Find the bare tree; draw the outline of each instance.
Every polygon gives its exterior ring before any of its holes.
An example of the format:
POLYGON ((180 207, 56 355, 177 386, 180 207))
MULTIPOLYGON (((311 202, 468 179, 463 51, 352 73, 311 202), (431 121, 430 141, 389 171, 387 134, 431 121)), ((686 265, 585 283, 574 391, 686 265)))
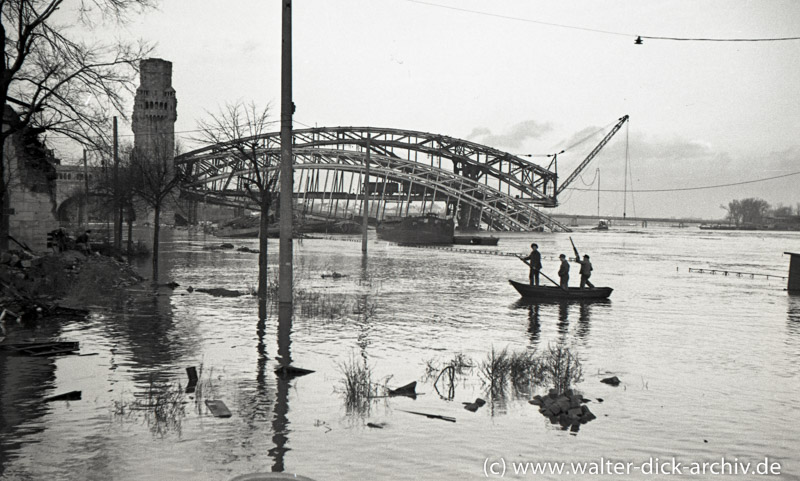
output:
POLYGON ((264 153, 262 135, 269 132, 269 127, 273 122, 269 121, 270 105, 260 109, 254 102, 247 103, 238 102, 226 105, 218 114, 208 113, 210 119, 198 121, 198 128, 201 132, 199 141, 217 146, 217 150, 225 153, 234 159, 239 170, 243 172, 242 179, 250 199, 258 205, 260 209, 258 295, 260 306, 266 302, 267 294, 267 247, 269 220, 278 173, 279 155, 269 155, 264 153))
POLYGON ((145 149, 135 148, 131 155, 128 176, 132 192, 152 209, 154 213, 152 257, 153 283, 158 282, 159 240, 161 214, 172 194, 181 181, 174 168, 174 162, 175 152, 170 148, 171 144, 165 135, 152 138, 149 146, 145 149))
POLYGON ((152 48, 142 42, 88 42, 84 40, 98 22, 110 19, 125 23, 128 14, 153 7, 155 0, 0 0, 2 37, 4 56, 0 73, 0 91, 4 109, 12 103, 19 112, 19 121, 3 125, 0 135, 0 204, 4 207, 0 216, 0 252, 8 248, 8 208, 6 160, 4 148, 6 139, 29 126, 64 135, 86 146, 93 146, 95 139, 108 137, 110 120, 115 111, 124 117, 124 102, 134 91, 138 62, 149 55, 152 48), (76 18, 67 18, 71 10, 76 18))
POLYGON ((742 212, 742 221, 746 224, 758 224, 762 223, 764 217, 770 209, 769 203, 762 199, 756 198, 748 198, 740 201, 742 212))

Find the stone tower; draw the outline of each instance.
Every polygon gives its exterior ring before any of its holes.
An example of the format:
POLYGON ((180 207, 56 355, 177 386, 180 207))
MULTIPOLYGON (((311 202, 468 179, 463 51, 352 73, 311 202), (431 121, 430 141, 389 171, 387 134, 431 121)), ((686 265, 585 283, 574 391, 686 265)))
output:
POLYGON ((174 127, 177 117, 177 102, 172 84, 172 63, 162 59, 153 58, 140 61, 140 84, 135 95, 132 122, 132 128, 134 135, 134 148, 140 152, 150 154, 167 155, 171 157, 174 153, 174 127))

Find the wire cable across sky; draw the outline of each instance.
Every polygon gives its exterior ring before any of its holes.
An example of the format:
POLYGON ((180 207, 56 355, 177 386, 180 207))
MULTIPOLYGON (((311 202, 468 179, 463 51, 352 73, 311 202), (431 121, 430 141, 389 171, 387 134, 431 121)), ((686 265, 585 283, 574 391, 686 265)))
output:
MULTIPOLYGON (((638 193, 669 192, 687 191, 702 190, 729 187, 768 181, 783 178, 800 175, 800 171, 799 171, 789 173, 775 176, 738 182, 722 184, 680 188, 654 189, 627 189, 627 192, 638 193)), ((575 188, 569 187, 564 190, 588 191, 596 193, 597 189, 575 188)), ((600 189, 600 192, 626 192, 622 189, 600 189)))
POLYGON ((411 3, 415 3, 428 6, 497 18, 561 28, 577 30, 610 35, 633 37, 637 38, 637 44, 641 44, 641 39, 660 40, 683 41, 714 42, 763 42, 786 41, 795 41, 800 40, 800 36, 765 38, 715 38, 691 37, 652 36, 604 30, 565 24, 541 21, 537 20, 463 8, 420 0, 405 0, 411 3))

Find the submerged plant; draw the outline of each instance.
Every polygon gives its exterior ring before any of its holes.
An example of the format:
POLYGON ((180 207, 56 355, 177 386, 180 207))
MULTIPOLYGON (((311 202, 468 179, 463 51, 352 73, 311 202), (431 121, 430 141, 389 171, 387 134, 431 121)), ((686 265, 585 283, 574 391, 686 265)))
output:
POLYGON ((574 384, 580 382, 583 378, 582 364, 577 354, 571 351, 570 348, 562 344, 549 345, 547 349, 541 358, 541 372, 542 384, 549 384, 559 394, 565 393, 574 384))
POLYGON ((509 356, 509 375, 511 383, 516 392, 521 393, 530 393, 532 387, 541 383, 542 379, 542 363, 533 350, 522 350, 524 351, 514 352, 509 356))
POLYGON ((481 364, 479 373, 483 379, 484 383, 489 385, 492 397, 504 397, 505 391, 510 371, 510 363, 509 356, 506 349, 498 352, 493 348, 481 364))
POLYGON ((359 360, 355 355, 351 355, 350 359, 338 365, 343 375, 342 383, 346 409, 349 413, 354 412, 363 415, 369 412, 372 397, 376 397, 379 384, 373 381, 373 370, 367 363, 366 359, 359 360))
POLYGON ((170 432, 177 432, 180 436, 182 419, 186 416, 185 409, 186 400, 183 386, 179 383, 169 383, 156 381, 151 378, 147 387, 143 393, 134 394, 134 401, 114 401, 113 412, 116 417, 130 418, 136 412, 142 413, 145 421, 148 425, 152 433, 163 437, 170 432))
POLYGON ((564 393, 583 378, 582 365, 578 355, 568 347, 562 344, 548 346, 547 350, 538 355, 532 350, 525 350, 509 353, 506 348, 498 352, 493 348, 481 364, 479 373, 484 383, 489 386, 492 396, 501 397, 505 394, 506 389, 509 383, 517 394, 529 394, 534 387, 547 385, 556 390, 559 394, 564 393))

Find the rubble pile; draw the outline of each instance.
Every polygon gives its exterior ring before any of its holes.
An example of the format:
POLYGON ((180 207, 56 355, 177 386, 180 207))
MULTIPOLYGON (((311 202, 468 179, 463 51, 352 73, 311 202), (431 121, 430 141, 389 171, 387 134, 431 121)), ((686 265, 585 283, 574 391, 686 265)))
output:
POLYGON ((129 265, 114 258, 97 254, 87 255, 73 249, 58 253, 52 253, 40 256, 24 251, 10 251, 0 254, 0 308, 7 309, 22 315, 39 317, 57 308, 56 299, 68 298, 73 303, 80 304, 84 301, 97 298, 98 294, 107 294, 117 289, 137 284, 144 280, 129 265))
POLYGON ((548 395, 544 396, 536 395, 529 403, 540 407, 538 411, 549 418, 552 424, 560 424, 563 429, 569 429, 574 432, 578 431, 581 424, 585 424, 596 417, 585 404, 588 400, 584 399, 581 395, 568 390, 559 395, 555 389, 551 389, 548 395))

